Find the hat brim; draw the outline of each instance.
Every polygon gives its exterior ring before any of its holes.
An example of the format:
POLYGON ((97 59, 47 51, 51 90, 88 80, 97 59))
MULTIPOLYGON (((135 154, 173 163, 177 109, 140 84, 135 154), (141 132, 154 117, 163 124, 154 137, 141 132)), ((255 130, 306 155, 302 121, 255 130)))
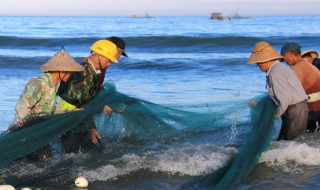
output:
POLYGON ((128 57, 127 53, 122 49, 121 48, 122 52, 122 55, 126 57, 128 57))
POLYGON ((319 57, 319 53, 317 51, 313 50, 307 50, 301 53, 301 55, 303 58, 305 55, 310 53, 311 57, 314 58, 318 58, 319 57))
POLYGON ((114 63, 118 63, 118 60, 114 57, 110 57, 107 59, 109 59, 114 63))
POLYGON ((270 57, 266 58, 257 56, 258 55, 251 55, 248 61, 248 64, 262 63, 267 62, 273 60, 279 59, 282 63, 283 60, 283 57, 279 55, 278 57, 277 55, 270 57))

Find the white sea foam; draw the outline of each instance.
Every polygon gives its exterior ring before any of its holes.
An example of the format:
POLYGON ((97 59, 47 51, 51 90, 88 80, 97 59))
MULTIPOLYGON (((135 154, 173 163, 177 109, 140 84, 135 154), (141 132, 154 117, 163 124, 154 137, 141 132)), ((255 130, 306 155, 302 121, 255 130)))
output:
POLYGON ((177 150, 171 149, 162 153, 157 154, 153 157, 154 161, 153 165, 149 168, 155 172, 167 172, 172 174, 189 175, 194 176, 206 174, 223 166, 228 159, 231 154, 235 152, 235 148, 229 148, 223 149, 220 147, 213 147, 210 145, 203 145, 195 147, 187 147, 177 150))
POLYGON ((279 170, 284 172, 293 173, 300 173, 304 171, 298 167, 305 166, 320 166, 320 147, 312 147, 305 143, 300 143, 292 141, 288 141, 286 142, 274 142, 273 147, 269 150, 263 153, 258 163, 266 163, 270 167, 276 170, 279 170))
POLYGON ((110 164, 102 166, 101 167, 97 169, 84 172, 84 175, 89 177, 89 179, 100 180, 112 180, 117 179, 117 176, 125 175, 130 173, 131 172, 139 170, 144 168, 144 163, 147 157, 143 156, 138 156, 133 154, 131 155, 125 155, 121 157, 118 161, 122 162, 122 164, 116 163, 114 165, 110 164))
POLYGON ((84 172, 84 175, 96 180, 109 180, 116 179, 117 176, 124 175, 143 169, 149 170, 153 172, 163 172, 171 174, 196 176, 209 173, 223 166, 228 159, 236 152, 235 148, 218 147, 213 145, 206 145, 192 146, 188 145, 180 148, 148 152, 142 155, 130 154, 125 155, 118 159, 112 161, 114 163, 103 166, 97 169, 84 172))

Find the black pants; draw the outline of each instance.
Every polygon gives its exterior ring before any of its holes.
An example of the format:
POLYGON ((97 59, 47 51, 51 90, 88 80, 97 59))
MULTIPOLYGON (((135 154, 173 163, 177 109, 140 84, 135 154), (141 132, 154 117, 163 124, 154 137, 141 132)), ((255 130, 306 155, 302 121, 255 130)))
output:
POLYGON ((307 131, 310 133, 316 132, 320 130, 320 111, 315 111, 317 112, 309 112, 308 118, 307 131))
POLYGON ((52 149, 50 145, 45 145, 47 146, 43 147, 35 152, 30 154, 26 156, 27 159, 33 161, 47 161, 51 159, 52 159, 52 149))
POLYGON ((282 119, 282 124, 278 140, 291 140, 297 137, 306 133, 307 131, 308 111, 308 107, 306 102, 305 101, 292 105, 290 105, 281 117, 282 119))
POLYGON ((102 142, 99 142, 99 145, 93 144, 90 135, 90 130, 91 128, 95 128, 95 124, 92 117, 89 120, 85 122, 80 125, 74 130, 72 130, 61 136, 60 141, 61 139, 62 150, 66 153, 77 153, 80 151, 82 152, 97 151, 99 152, 103 150, 103 146, 102 142))

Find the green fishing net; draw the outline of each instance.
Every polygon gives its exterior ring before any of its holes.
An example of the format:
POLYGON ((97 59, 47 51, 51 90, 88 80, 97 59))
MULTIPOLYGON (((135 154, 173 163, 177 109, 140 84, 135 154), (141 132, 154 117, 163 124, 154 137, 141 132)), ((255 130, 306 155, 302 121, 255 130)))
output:
POLYGON ((99 132, 102 136, 115 137, 119 140, 126 139, 132 139, 144 141, 156 141, 163 142, 189 135, 190 133, 212 131, 226 128, 230 128, 235 125, 252 127, 252 130, 236 155, 226 166, 217 171, 213 171, 213 173, 192 183, 186 184, 185 188, 210 187, 217 187, 217 189, 223 189, 233 185, 244 179, 250 172, 259 158, 261 152, 265 150, 271 140, 275 109, 274 105, 267 96, 257 97, 254 101, 258 102, 256 107, 250 110, 247 101, 238 102, 233 104, 229 102, 202 105, 174 106, 167 106, 155 104, 138 98, 131 97, 117 91, 115 87, 112 83, 107 83, 92 100, 85 105, 83 110, 75 111, 57 115, 50 116, 30 126, 0 136, 0 169, 1 183, 5 183, 10 180, 10 176, 14 176, 19 179, 25 179, 10 183, 21 187, 25 184, 39 186, 55 186, 61 177, 65 180, 60 181, 59 185, 71 183, 76 177, 76 173, 82 171, 71 171, 67 169, 70 164, 70 159, 66 157, 61 153, 57 154, 54 162, 46 163, 47 170, 33 170, 40 167, 34 164, 28 165, 20 160, 30 154, 35 152, 53 142, 67 132, 78 127, 82 123, 94 117, 97 128, 99 132), (100 114, 105 105, 109 105, 114 110, 123 110, 119 113, 113 113, 106 115, 100 114), (17 177, 16 172, 20 171, 23 169, 28 171, 17 177), (248 118, 251 114, 251 120, 248 118))
POLYGON ((251 109, 251 123, 252 129, 247 138, 244 142, 240 147, 235 157, 228 161, 225 166, 219 169, 204 177, 201 177, 183 186, 182 189, 218 189, 216 190, 231 189, 235 185, 239 183, 247 177, 250 173, 259 159, 263 151, 267 149, 272 139, 274 131, 274 126, 276 109, 275 105, 269 96, 265 95, 254 98, 252 101, 258 103, 253 107, 251 109))

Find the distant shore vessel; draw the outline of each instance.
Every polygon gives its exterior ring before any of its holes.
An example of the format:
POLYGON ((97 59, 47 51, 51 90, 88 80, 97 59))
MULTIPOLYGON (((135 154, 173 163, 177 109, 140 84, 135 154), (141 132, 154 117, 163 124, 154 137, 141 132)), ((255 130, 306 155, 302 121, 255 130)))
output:
POLYGON ((222 16, 222 13, 216 12, 215 13, 211 13, 211 15, 210 19, 213 20, 225 20, 240 19, 249 19, 252 17, 243 17, 238 14, 238 12, 237 12, 232 16, 228 16, 226 17, 222 16))
POLYGON ((213 20, 231 20, 231 17, 227 16, 229 17, 224 17, 223 18, 222 13, 215 12, 217 13, 211 13, 211 15, 210 19, 213 20))
POLYGON ((135 14, 133 14, 129 17, 133 19, 140 18, 152 19, 155 18, 151 16, 147 13, 144 17, 139 17, 135 14))

